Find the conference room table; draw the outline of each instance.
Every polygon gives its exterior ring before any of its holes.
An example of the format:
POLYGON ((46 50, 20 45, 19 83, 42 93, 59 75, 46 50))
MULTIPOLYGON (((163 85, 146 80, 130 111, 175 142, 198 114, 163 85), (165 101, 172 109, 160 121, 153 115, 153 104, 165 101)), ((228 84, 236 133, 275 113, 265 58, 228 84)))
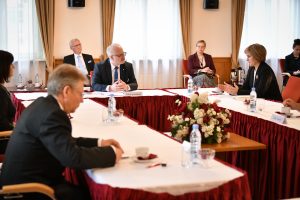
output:
MULTIPOLYGON (((232 112, 231 125, 232 131, 237 134, 266 145, 268 149, 260 151, 229 152, 226 157, 226 161, 248 172, 250 186, 253 199, 274 199, 300 197, 300 123, 299 112, 293 111, 293 116, 287 119, 287 123, 283 124, 275 122, 271 119, 272 114, 281 110, 282 104, 276 102, 261 100, 259 99, 258 103, 263 109, 255 113, 249 112, 243 101, 248 96, 231 96, 227 94, 218 94, 213 92, 213 88, 207 89, 201 88, 197 92, 208 92, 210 101, 217 101, 219 106, 227 108, 232 112)), ((121 94, 116 97, 117 103, 117 107, 124 109, 129 118, 136 120, 138 124, 144 124, 158 131, 166 132, 170 131, 170 122, 166 119, 176 108, 175 100, 188 101, 189 99, 186 89, 160 89, 155 90, 140 90, 142 94, 135 96, 126 96, 121 94), (162 94, 158 97, 156 94, 162 94)), ((106 106, 108 95, 101 93, 87 93, 87 97, 106 106)), ((31 94, 26 96, 29 98, 31 94)))
MULTIPOLYGON (((248 183, 247 173, 216 160, 211 160, 209 166, 197 165, 186 168, 181 166, 181 155, 182 147, 181 143, 173 139, 144 125, 140 125, 135 121, 130 119, 125 116, 120 122, 114 123, 107 123, 103 122, 101 113, 106 107, 90 99, 84 99, 84 101, 72 116, 71 120, 74 137, 80 137, 103 138, 103 139, 114 138, 118 140, 124 149, 123 159, 113 167, 92 169, 86 170, 84 177, 89 187, 92 199, 179 199, 251 199, 251 194, 248 183), (138 160, 135 155, 135 148, 145 146, 149 148, 151 153, 157 155, 156 159, 143 161, 138 160), (160 163, 167 164, 161 167, 160 163)), ((32 101, 22 101, 23 106, 26 107, 32 103, 32 101)))

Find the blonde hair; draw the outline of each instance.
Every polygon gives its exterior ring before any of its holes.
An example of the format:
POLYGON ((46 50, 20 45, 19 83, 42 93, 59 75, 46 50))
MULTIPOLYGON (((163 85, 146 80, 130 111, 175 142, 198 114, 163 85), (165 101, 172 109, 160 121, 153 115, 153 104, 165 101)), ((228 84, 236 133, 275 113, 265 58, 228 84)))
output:
POLYGON ((57 95, 61 93, 64 87, 68 85, 72 88, 74 88, 76 83, 78 83, 78 81, 86 81, 86 77, 74 66, 69 64, 61 64, 50 74, 48 82, 47 87, 48 94, 53 95, 57 95))

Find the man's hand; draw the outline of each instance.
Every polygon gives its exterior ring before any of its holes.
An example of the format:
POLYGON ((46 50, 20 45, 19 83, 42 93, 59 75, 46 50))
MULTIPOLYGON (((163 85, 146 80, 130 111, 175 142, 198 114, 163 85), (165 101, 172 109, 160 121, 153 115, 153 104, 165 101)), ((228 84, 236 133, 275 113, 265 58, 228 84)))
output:
POLYGON ((122 148, 119 143, 120 142, 115 141, 117 140, 112 139, 108 139, 106 140, 102 139, 101 144, 101 146, 113 146, 115 152, 116 158, 116 163, 121 159, 122 155, 124 152, 122 148))
POLYGON ((128 85, 124 82, 121 80, 116 81, 113 85, 110 86, 110 91, 128 91, 128 85))

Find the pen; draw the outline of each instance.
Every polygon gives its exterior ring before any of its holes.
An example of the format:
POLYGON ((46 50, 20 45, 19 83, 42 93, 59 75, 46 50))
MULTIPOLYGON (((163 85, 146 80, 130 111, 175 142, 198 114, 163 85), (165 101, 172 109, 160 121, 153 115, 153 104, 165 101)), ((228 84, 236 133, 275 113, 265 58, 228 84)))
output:
POLYGON ((160 166, 165 167, 168 165, 165 163, 153 163, 155 164, 148 165, 147 168, 151 168, 154 167, 162 165, 160 166))

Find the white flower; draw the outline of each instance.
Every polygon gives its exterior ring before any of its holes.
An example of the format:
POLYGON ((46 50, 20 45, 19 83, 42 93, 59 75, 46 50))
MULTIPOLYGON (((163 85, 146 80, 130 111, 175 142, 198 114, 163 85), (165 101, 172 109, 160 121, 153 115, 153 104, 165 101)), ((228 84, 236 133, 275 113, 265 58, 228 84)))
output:
POLYGON ((216 130, 218 132, 222 131, 220 130, 222 129, 218 126, 216 130))
POLYGON ((179 107, 180 106, 182 102, 178 99, 175 101, 176 105, 177 103, 179 107))
POLYGON ((222 139, 221 138, 217 138, 217 143, 221 143, 222 141, 222 139))
POLYGON ((202 125, 203 123, 203 118, 199 118, 198 120, 197 118, 197 124, 198 124, 202 125))
POLYGON ((205 103, 206 105, 209 101, 208 100, 208 93, 206 92, 207 93, 203 93, 199 94, 198 98, 198 102, 201 104, 205 103))
POLYGON ((185 119, 186 123, 187 122, 191 119, 187 117, 185 119))
POLYGON ((204 137, 206 138, 210 136, 209 135, 208 133, 204 133, 204 137))

